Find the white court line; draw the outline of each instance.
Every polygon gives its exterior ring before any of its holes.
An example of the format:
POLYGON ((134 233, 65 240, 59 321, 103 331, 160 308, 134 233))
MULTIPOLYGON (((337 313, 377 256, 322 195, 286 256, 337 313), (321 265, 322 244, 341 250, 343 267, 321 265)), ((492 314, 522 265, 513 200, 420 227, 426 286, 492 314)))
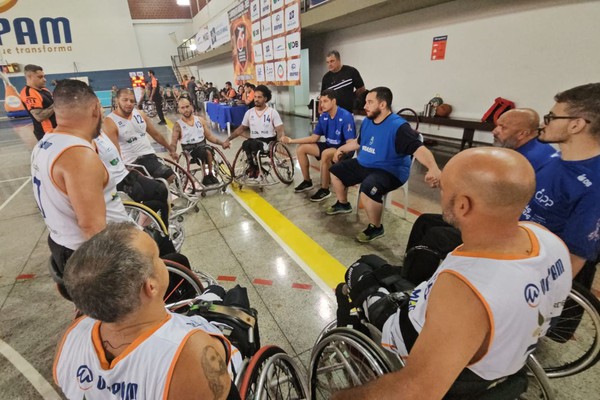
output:
POLYGON ((315 273, 313 269, 308 266, 305 261, 298 256, 251 208, 228 186, 227 192, 256 220, 275 241, 296 263, 322 290, 331 300, 336 301, 335 296, 331 288, 315 273))
POLYGON ((0 206, 0 211, 2 211, 9 202, 29 183, 31 179, 31 177, 28 177, 26 181, 0 206))
POLYGON ((19 370, 24 377, 28 380, 42 397, 43 399, 50 400, 61 400, 60 396, 43 376, 24 358, 4 341, 0 340, 0 353, 19 370))
POLYGON ((26 176, 22 177, 10 179, 0 181, 0 183, 4 183, 9 182, 20 180, 30 178, 30 176, 26 176))

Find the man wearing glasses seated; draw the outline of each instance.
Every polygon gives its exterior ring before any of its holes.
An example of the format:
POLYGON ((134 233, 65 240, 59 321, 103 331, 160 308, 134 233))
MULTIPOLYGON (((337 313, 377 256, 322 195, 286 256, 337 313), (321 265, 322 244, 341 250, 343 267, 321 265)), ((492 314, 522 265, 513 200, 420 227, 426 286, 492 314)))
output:
MULTIPOLYGON (((557 94, 554 98, 556 102, 549 113, 543 117, 543 124, 538 138, 539 142, 559 144, 560 152, 542 167, 536 170, 536 192, 524 210, 520 220, 536 222, 544 226, 557 235, 565 242, 570 251, 574 277, 589 288, 593 282, 596 261, 600 251, 600 171, 600 83, 593 83, 576 87, 557 94)), ((410 262, 410 269, 418 269, 423 263, 423 259, 415 257, 414 261, 410 262)), ((422 244, 409 239, 408 251, 416 245, 422 244)), ((444 238, 431 238, 427 240, 432 243, 444 238)), ((442 251, 439 255, 442 259, 447 252, 442 251)), ((461 244, 458 236, 456 245, 461 244)), ((421 276, 416 270, 413 274, 421 276)))

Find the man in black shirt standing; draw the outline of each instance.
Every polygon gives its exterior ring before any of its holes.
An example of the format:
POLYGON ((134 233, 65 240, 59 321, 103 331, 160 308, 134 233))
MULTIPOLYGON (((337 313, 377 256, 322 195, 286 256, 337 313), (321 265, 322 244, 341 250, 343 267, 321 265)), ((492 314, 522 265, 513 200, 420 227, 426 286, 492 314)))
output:
POLYGON ((54 113, 53 100, 52 94, 46 87, 46 79, 42 67, 33 64, 29 64, 24 67, 24 71, 26 79, 26 85, 20 93, 20 98, 31 118, 34 130, 34 134, 37 140, 41 140, 44 134, 51 131, 57 125, 54 113))
POLYGON ((363 80, 359 72, 356 68, 346 65, 342 65, 339 52, 335 50, 331 50, 326 57, 327 66, 329 71, 324 75, 322 80, 321 91, 328 89, 335 90, 337 94, 337 105, 351 112, 353 111, 355 98, 366 91, 363 80))

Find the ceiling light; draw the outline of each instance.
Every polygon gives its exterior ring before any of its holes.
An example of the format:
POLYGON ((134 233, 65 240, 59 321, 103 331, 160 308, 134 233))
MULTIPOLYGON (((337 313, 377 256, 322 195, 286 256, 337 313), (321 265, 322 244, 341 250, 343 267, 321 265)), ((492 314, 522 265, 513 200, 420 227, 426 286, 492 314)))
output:
POLYGON ((190 1, 188 0, 177 0, 177 5, 182 6, 190 6, 190 1))
POLYGON ((197 48, 196 44, 193 43, 189 46, 190 50, 195 51, 197 48))

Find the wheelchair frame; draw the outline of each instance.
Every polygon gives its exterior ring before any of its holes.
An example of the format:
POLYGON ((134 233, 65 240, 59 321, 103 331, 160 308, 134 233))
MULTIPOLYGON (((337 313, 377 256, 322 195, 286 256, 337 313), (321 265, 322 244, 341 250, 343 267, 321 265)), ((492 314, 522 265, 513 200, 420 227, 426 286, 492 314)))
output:
POLYGON ((273 176, 273 174, 277 177, 279 181, 287 185, 293 182, 294 172, 294 164, 292 155, 288 148, 281 142, 275 141, 269 144, 268 154, 258 151, 255 156, 255 163, 259 168, 258 177, 254 178, 249 177, 246 172, 249 167, 249 163, 246 154, 242 147, 237 151, 233 165, 234 176, 233 180, 239 185, 240 189, 245 185, 262 187, 266 186, 270 186, 278 183, 273 176), (263 159, 268 156, 269 161, 267 162, 263 159))
POLYGON ((202 182, 207 170, 206 162, 199 165, 192 162, 191 155, 188 151, 182 150, 179 158, 178 163, 182 160, 185 162, 184 167, 187 172, 195 180, 194 185, 200 193, 203 198, 208 192, 221 190, 223 193, 226 191, 227 187, 233 180, 233 169, 221 150, 213 146, 207 144, 205 147, 212 153, 213 163, 212 171, 214 176, 218 178, 220 182, 218 185, 213 185, 205 186, 202 182), (191 165, 197 165, 196 169, 191 165))

